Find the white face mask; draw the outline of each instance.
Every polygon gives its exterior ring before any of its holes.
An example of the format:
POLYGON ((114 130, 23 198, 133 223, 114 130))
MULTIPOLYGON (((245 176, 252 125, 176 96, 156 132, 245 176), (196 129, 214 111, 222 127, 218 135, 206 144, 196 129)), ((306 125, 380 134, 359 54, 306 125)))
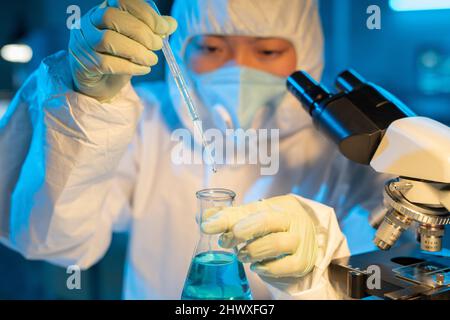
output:
POLYGON ((286 79, 261 71, 245 67, 235 66, 221 68, 215 71, 203 74, 192 74, 192 78, 198 97, 206 108, 211 112, 215 126, 220 129, 233 128, 240 128, 244 129, 253 128, 257 128, 269 117, 273 114, 287 93, 286 84, 286 79))

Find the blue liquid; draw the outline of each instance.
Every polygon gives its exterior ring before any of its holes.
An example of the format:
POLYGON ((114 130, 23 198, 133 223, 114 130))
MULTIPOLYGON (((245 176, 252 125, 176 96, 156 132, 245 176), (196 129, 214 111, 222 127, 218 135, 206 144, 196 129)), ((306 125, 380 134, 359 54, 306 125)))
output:
POLYGON ((192 261, 188 276, 185 283, 181 299, 186 300, 249 300, 252 298, 249 286, 243 266, 237 259, 236 254, 219 251, 212 251, 198 254, 192 261))

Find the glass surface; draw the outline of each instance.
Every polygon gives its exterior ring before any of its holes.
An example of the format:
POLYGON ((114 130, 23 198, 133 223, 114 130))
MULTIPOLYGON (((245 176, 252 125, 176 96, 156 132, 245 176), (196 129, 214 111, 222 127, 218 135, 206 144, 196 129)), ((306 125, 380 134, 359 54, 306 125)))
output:
MULTIPOLYGON (((219 235, 206 235, 200 231, 200 238, 195 250, 185 283, 181 298, 187 300, 248 300, 252 298, 250 289, 242 263, 237 258, 235 249, 226 249, 219 246, 218 241, 219 235)), ((199 203, 199 222, 204 219, 205 212, 217 211, 224 207, 232 206, 235 197, 235 193, 226 189, 205 189, 196 193, 199 203)))

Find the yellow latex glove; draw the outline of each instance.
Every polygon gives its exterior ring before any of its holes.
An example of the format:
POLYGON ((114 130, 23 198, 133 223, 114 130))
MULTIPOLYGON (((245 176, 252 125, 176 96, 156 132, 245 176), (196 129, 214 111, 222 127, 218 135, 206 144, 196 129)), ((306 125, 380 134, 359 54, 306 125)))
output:
POLYGON ((171 17, 158 15, 145 0, 109 0, 90 10, 81 20, 81 30, 72 29, 69 44, 70 62, 73 80, 77 91, 102 101, 111 99, 129 82, 132 76, 147 74, 158 61, 157 55, 153 51, 162 49, 162 39, 175 31, 178 23, 171 17))
POLYGON ((309 273, 313 268, 316 261, 318 248, 316 237, 316 229, 313 221, 298 198, 292 195, 286 195, 255 202, 244 206, 223 208, 218 211, 208 211, 201 225, 203 232, 210 234, 223 233, 219 240, 222 247, 230 248, 240 244, 245 244, 239 251, 238 258, 243 262, 252 262, 251 269, 263 277, 275 278, 290 277, 301 277, 309 273))

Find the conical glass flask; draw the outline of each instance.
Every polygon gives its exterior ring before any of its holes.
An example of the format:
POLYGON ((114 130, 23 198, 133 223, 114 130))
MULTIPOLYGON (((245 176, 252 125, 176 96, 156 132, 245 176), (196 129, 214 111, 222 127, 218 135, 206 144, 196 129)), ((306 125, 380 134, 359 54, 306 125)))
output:
MULTIPOLYGON (((249 300, 252 298, 250 289, 242 263, 237 258, 236 249, 226 249, 219 246, 218 243, 219 235, 205 235, 199 227, 200 233, 200 238, 195 251, 193 257, 184 286, 181 299, 190 300, 249 300)), ((203 219, 204 213, 209 209, 215 207, 225 207, 232 206, 236 194, 232 190, 214 188, 202 190, 196 193, 199 205, 199 214, 198 219, 200 223, 203 219)))

